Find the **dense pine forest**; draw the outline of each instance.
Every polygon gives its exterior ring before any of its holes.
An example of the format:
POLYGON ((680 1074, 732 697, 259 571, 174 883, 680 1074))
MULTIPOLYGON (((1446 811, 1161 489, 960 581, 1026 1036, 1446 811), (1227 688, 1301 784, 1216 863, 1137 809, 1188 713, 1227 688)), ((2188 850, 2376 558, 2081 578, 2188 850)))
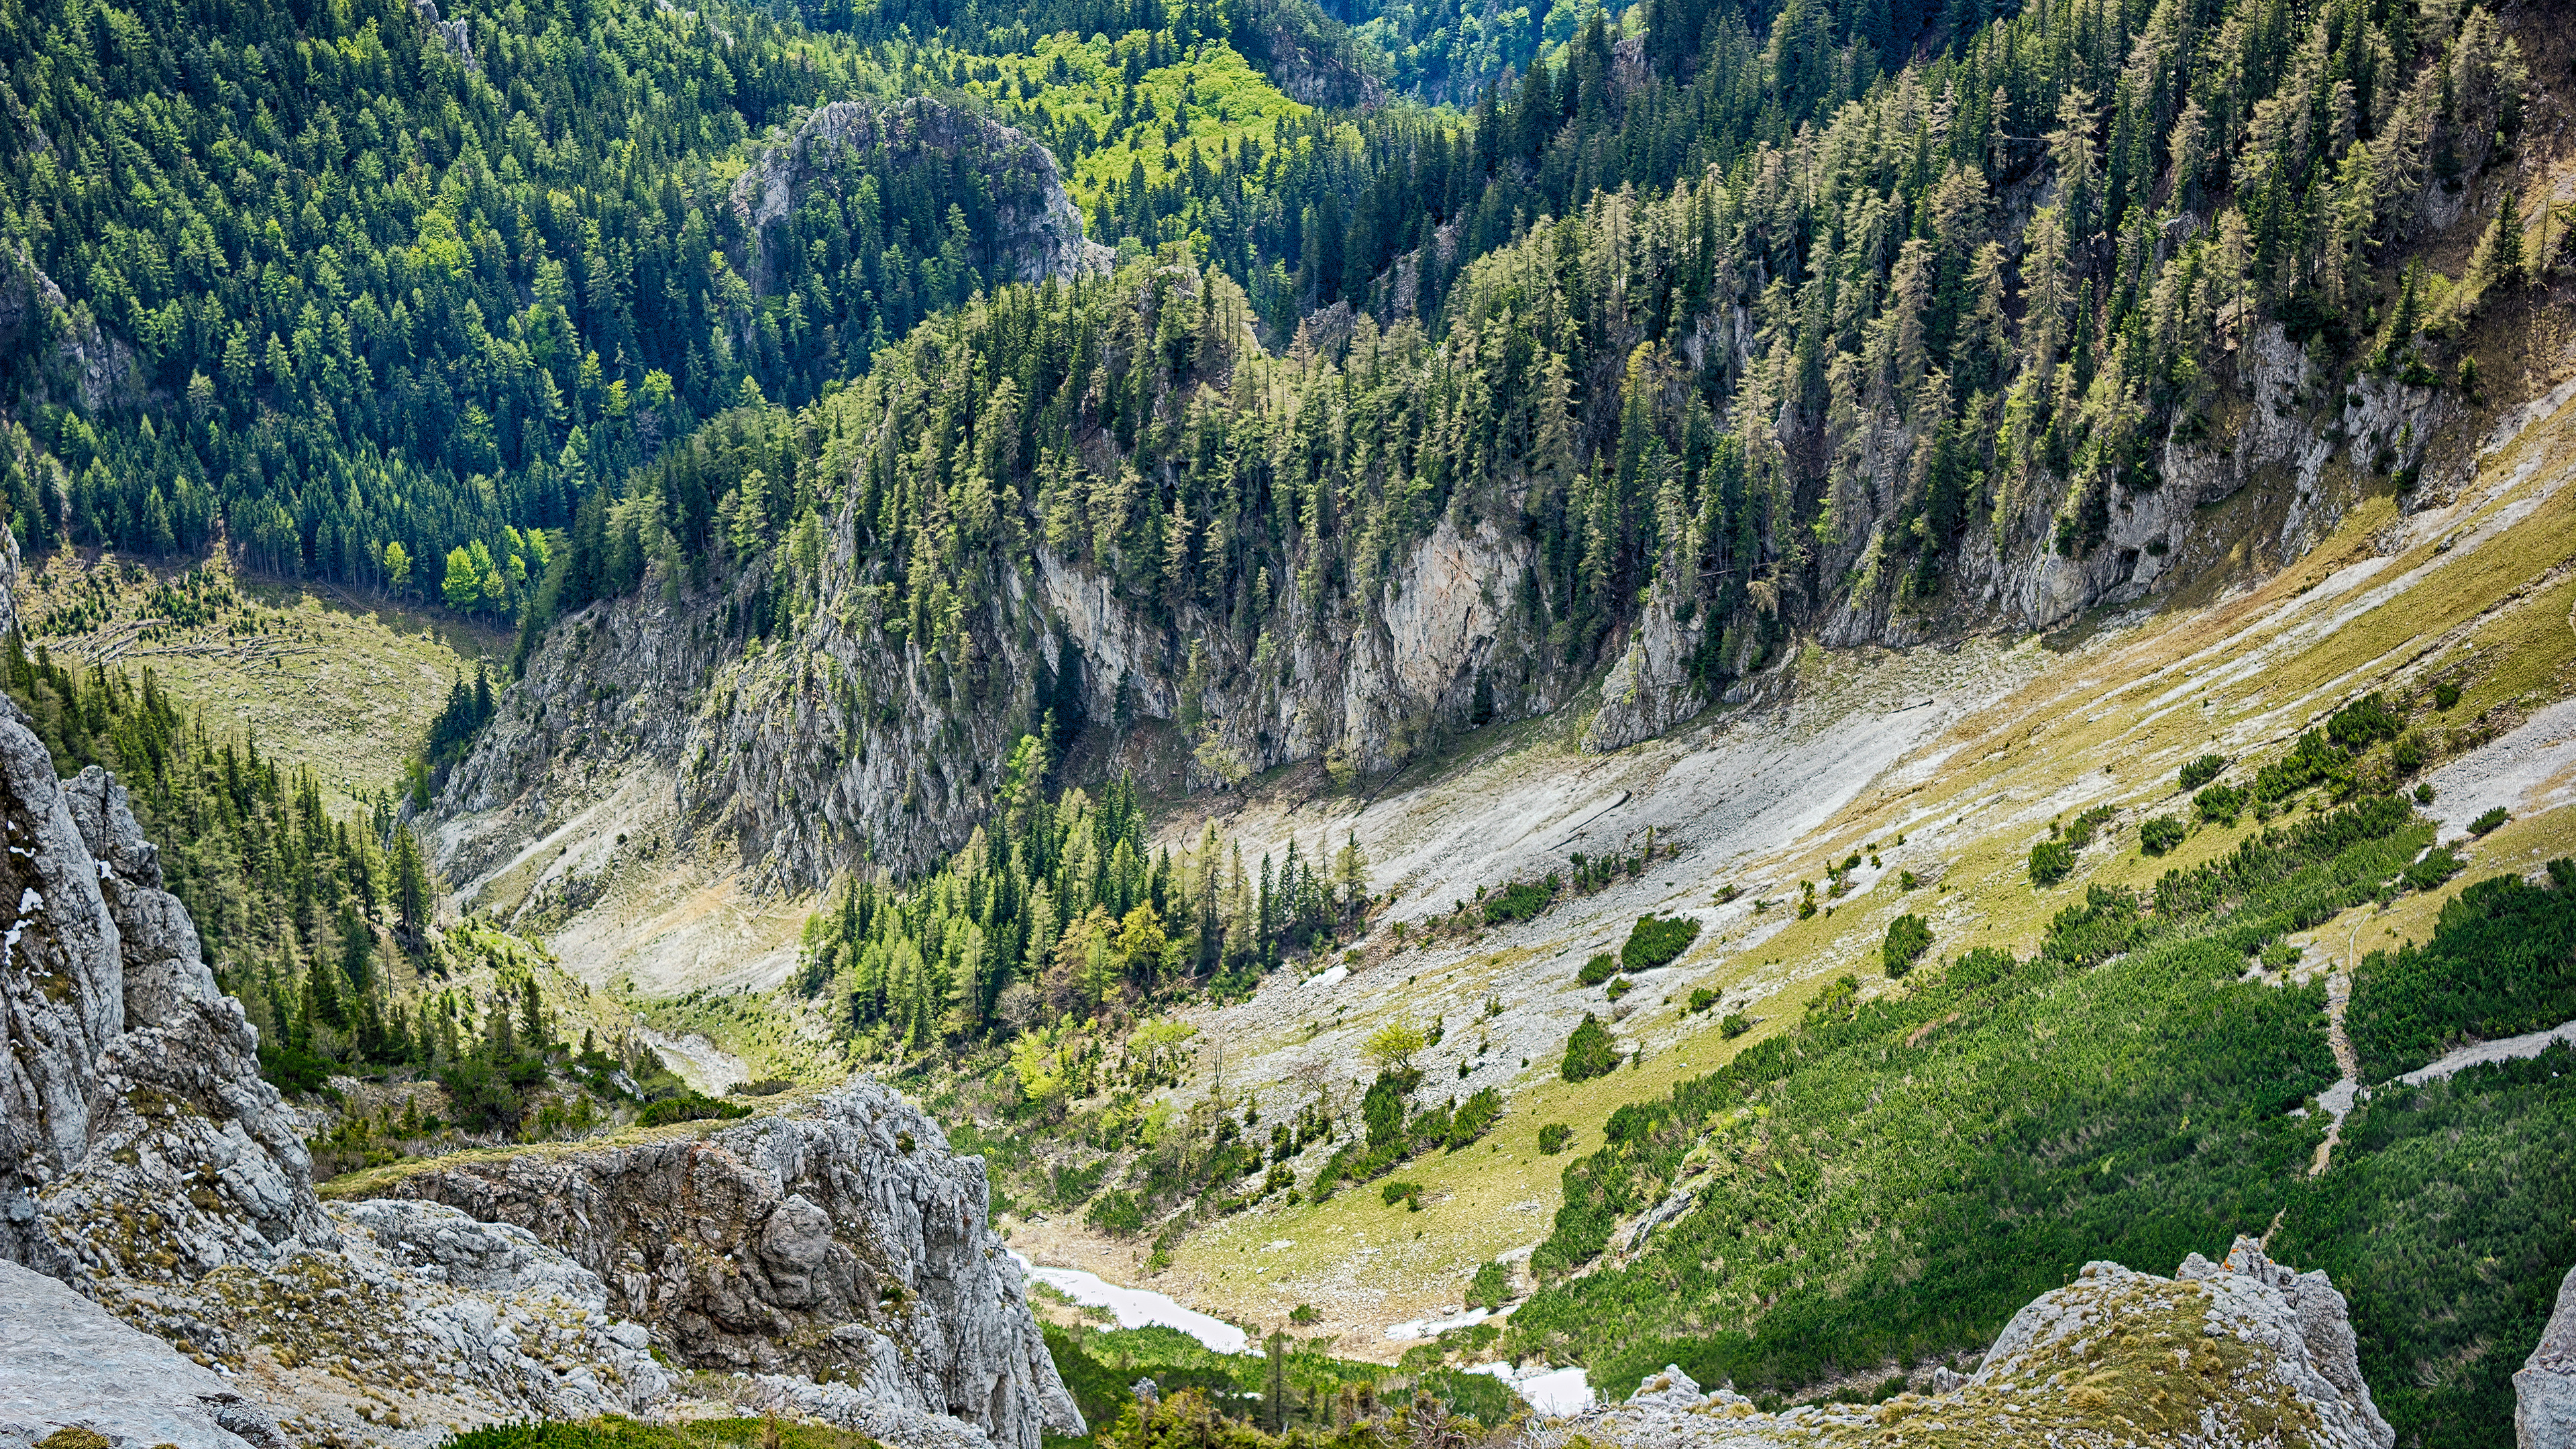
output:
MULTIPOLYGON (((1089 550, 1255 628, 1300 579, 1368 581, 1382 555, 1478 487, 1507 493, 1552 560, 1526 598, 1581 645, 1677 561, 1724 613, 1898 579, 1928 595, 1959 532, 2037 499, 2056 548, 2088 549, 2125 492, 2156 487, 2158 450, 2223 394, 2261 319, 2277 319, 2323 370, 2446 380, 2458 324, 2486 291, 2553 262, 2566 228, 2500 226, 2462 277, 2383 264, 2516 137, 2523 65, 2485 11, 2409 3, 2042 3, 1988 22, 1977 6, 1663 5, 1613 18, 1554 6, 1527 42, 1464 38, 1522 22, 1391 8, 1342 26, 1312 9, 1059 7, 1017 16, 825 8, 805 20, 608 4, 515 6, 434 30, 406 5, 230 6, 210 15, 70 2, 0 11, 12 120, 0 142, 0 224, 45 345, 12 349, 5 384, 32 436, 12 460, 11 519, 26 543, 185 554, 221 534, 257 568, 411 592, 505 618, 528 611, 586 502, 639 523, 669 450, 720 411, 806 404, 978 292, 984 309, 937 325, 900 355, 911 378, 964 366, 1016 384, 987 485, 1020 495, 996 516, 1061 543, 1060 473, 1080 454, 1089 550), (1056 151, 1099 237, 1227 278, 1248 303, 1235 319, 1205 281, 1169 316, 1164 277, 1012 298, 993 285, 993 197, 970 165, 864 176, 796 210, 773 276, 728 191, 740 163, 823 99, 928 93, 1022 127, 1056 151), (1291 348, 1304 316, 1340 302, 1366 317, 1291 348), (1392 82, 1459 106, 1343 106, 1392 82), (1892 477, 1898 499, 1862 536, 1856 491, 1892 477), (1321 419, 1303 400, 1357 386, 1375 397, 1321 419), (1323 110, 1281 96, 1260 67, 1304 77, 1323 110), (1278 456, 1292 416, 1306 463, 1278 456), (1023 342, 977 339, 996 316, 1023 342)), ((911 507, 939 513, 959 443, 982 446, 985 418, 944 418, 863 450, 927 463, 911 507)), ((658 529, 691 561, 737 542, 715 517, 666 489, 658 529)), ((850 482, 767 471, 773 532, 850 482)), ((902 576, 910 524, 871 523, 874 566, 902 576)))

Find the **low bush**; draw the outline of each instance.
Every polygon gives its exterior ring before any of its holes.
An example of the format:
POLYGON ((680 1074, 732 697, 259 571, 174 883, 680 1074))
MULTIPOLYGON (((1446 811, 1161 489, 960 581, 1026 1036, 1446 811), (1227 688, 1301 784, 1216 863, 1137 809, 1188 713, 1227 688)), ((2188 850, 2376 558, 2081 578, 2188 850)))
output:
POLYGON ((1481 907, 1487 924, 1523 921, 1534 917, 1544 911, 1552 901, 1557 881, 1552 874, 1540 883, 1515 882, 1488 896, 1481 907))
POLYGON ((2434 701, 2437 711, 2447 712, 2459 702, 2462 692, 2458 685, 2446 681, 2436 683, 2433 690, 2434 701))
POLYGON ((2075 849, 2064 840, 2049 840, 2033 845, 2028 860, 2027 873, 2034 886, 2042 889, 2055 885, 2072 873, 2075 862, 2075 849))
POLYGON ((2099 804, 2081 813, 2066 827, 2063 837, 2070 846, 2079 851, 2088 847, 2092 842, 2096 833, 2116 815, 2115 807, 2099 804))
POLYGON ((1731 1039, 1745 1035, 1750 1029, 1752 1024, 1749 1018, 1740 1012, 1727 1014, 1720 1022, 1721 1037, 1731 1039))
POLYGON ((1719 993, 1709 988, 1694 988, 1688 1001, 1688 1011, 1693 1014, 1706 1011, 1715 1005, 1720 998, 1719 993))
POLYGON ((1585 987, 1597 986, 1618 972, 1618 960, 1612 953, 1604 951, 1591 955, 1577 974, 1578 983, 1585 987))
POLYGON ((2150 855, 2162 855, 2182 844, 2187 834, 2187 828, 2182 820, 2172 816, 2158 816, 2147 820, 2140 825, 2140 842, 2143 853, 2150 855))
MULTIPOLYGON (((1100 1195, 1086 1214, 1086 1220, 1090 1225, 1114 1236, 1127 1237, 1141 1232, 1145 1224, 1143 1205, 1134 1192, 1114 1191, 1100 1195)), ((1285 1170, 1285 1164, 1273 1171, 1285 1170)))
POLYGON ((1473 1273, 1463 1301, 1467 1308, 1500 1308, 1510 1300, 1510 1273, 1501 1263, 1489 1261, 1479 1265, 1473 1273))
POLYGON ((2448 849, 2438 847, 2429 851, 2401 874, 2401 881, 2407 888, 2418 891, 2429 891, 2437 888, 2459 873, 2465 864, 2448 849))
POLYGON ((1453 1113, 1445 1140, 1446 1149, 1454 1152, 1480 1139, 1489 1132, 1503 1113, 1503 1099, 1496 1089, 1488 1087, 1471 1094, 1453 1113))
POLYGON ((1882 962, 1886 975, 1892 979, 1903 977, 1931 946, 1933 937, 1927 921, 1921 915, 1903 914, 1890 923, 1882 945, 1882 962))
POLYGON ((2199 791, 2193 798, 2195 811, 2202 820, 2233 826, 2247 803, 2247 793, 2241 786, 2213 785, 2199 791))
POLYGON ((2195 791, 2215 780, 2230 761, 2224 756, 2209 752, 2182 766, 2179 774, 2180 788, 2186 792, 2195 791))
POLYGON ((2504 807, 2498 806, 2490 809, 2473 820, 2468 828, 2473 837, 2482 837, 2507 823, 2511 816, 2504 807))
POLYGON ((1621 968, 1632 973, 1664 966, 1684 953, 1700 933, 1701 923, 1693 917, 1661 918, 1649 915, 1638 919, 1620 953, 1621 968))
POLYGON ((639 1114, 638 1125, 645 1127, 655 1127, 672 1123, 700 1120, 738 1119, 752 1114, 749 1107, 713 1098, 692 1091, 648 1104, 639 1114))
POLYGON ((1419 1211, 1422 1187, 1419 1183, 1396 1180, 1391 1180, 1382 1185, 1381 1194, 1383 1202, 1390 1207, 1401 1201, 1411 1211, 1419 1211))
POLYGON ((1607 1029, 1594 1014, 1587 1012, 1569 1038, 1561 1073, 1568 1082, 1578 1082, 1604 1076, 1615 1070, 1619 1059, 1617 1047, 1607 1029))
POLYGON ((1550 1123, 1542 1126, 1537 1136, 1537 1148, 1542 1155, 1555 1155, 1562 1152, 1570 1143, 1573 1135, 1571 1127, 1562 1123, 1550 1123))

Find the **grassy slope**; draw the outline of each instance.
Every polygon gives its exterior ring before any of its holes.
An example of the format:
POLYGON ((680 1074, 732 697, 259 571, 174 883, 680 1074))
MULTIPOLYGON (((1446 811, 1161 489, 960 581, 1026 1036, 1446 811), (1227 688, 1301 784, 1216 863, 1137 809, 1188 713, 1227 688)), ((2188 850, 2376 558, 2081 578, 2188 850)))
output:
POLYGON ((477 659, 506 660, 508 637, 447 614, 380 599, 362 600, 337 589, 235 575, 219 557, 209 562, 221 603, 196 627, 175 626, 153 607, 155 586, 178 578, 182 570, 68 553, 27 561, 16 599, 30 648, 45 646, 62 662, 106 659, 119 667, 150 667, 175 699, 219 728, 248 727, 263 750, 293 768, 311 768, 331 797, 343 802, 397 788, 403 767, 459 674, 471 679, 477 659))

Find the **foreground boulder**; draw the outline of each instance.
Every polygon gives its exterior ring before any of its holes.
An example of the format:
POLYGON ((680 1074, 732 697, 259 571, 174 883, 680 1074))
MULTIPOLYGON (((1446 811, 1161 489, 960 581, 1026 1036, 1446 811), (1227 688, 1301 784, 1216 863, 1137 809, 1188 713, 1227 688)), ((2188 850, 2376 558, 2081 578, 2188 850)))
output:
POLYGON ((2076 1283, 2040 1296, 2014 1317, 1969 1379, 1935 1370, 1940 1392, 1902 1394, 1884 1404, 1804 1406, 1771 1416, 1731 1390, 1704 1392, 1676 1367, 1648 1378, 1628 1403, 1587 1416, 1579 1430, 1595 1440, 1650 1449, 1778 1449, 1791 1445, 2048 1444, 2058 1446, 2315 1446, 2319 1449, 2391 1449, 2395 1437, 2361 1378, 2345 1301, 2320 1271, 2301 1274, 2269 1260, 2255 1240, 2240 1236, 2223 1263, 2191 1255, 2170 1280, 2105 1262, 2088 1263, 2076 1283))
POLYGON ((2576 1269, 2571 1269, 2559 1286, 2553 1312, 2535 1349, 2513 1380, 2516 1392, 2516 1449, 2576 1449, 2576 1269))
POLYGON ((166 1343, 117 1320, 55 1279, 9 1263, 0 1263, 0 1449, 27 1449, 67 1429, 85 1430, 113 1449, 171 1445, 178 1449, 285 1449, 286 1441, 269 1415, 223 1376, 182 1356, 166 1343))
POLYGON ((963 1421, 1011 1449, 1039 1449, 1041 1430, 1085 1431, 1026 1306, 1022 1277, 988 1222, 987 1185, 980 1158, 954 1156, 934 1121, 876 1081, 861 1076, 840 1088, 751 1121, 672 1132, 632 1145, 532 1152, 498 1160, 437 1160, 404 1177, 392 1192, 447 1203, 480 1220, 521 1225, 607 1282, 613 1311, 645 1322, 670 1356, 694 1367, 841 1380, 874 1406, 963 1421))

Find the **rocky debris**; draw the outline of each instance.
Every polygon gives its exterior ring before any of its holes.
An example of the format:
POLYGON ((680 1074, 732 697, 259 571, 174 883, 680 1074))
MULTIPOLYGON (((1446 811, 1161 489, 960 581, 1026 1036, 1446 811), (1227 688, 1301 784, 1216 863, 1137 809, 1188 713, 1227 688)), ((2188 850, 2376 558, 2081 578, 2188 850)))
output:
POLYGON ((925 1443, 948 1431, 919 1417, 956 1419, 1015 1449, 1038 1449, 1042 1428, 1081 1434, 1083 1421, 1057 1375, 1026 1302, 1019 1272, 988 1225, 987 1187, 980 1159, 954 1157, 932 1119, 867 1077, 777 1114, 718 1128, 695 1128, 628 1145, 433 1162, 400 1180, 396 1193, 450 1204, 481 1221, 520 1224, 606 1281, 612 1311, 641 1319, 671 1356, 694 1367, 838 1380, 813 1390, 838 1413, 864 1413, 925 1443))
POLYGON ((2576 1269, 2571 1269, 2559 1286, 2553 1312, 2538 1343, 2523 1367, 2513 1378, 2516 1394, 2515 1428, 2517 1449, 2576 1449, 2576 1269))
POLYGON ((768 251, 773 229, 793 212, 801 196, 814 186, 836 186, 841 158, 853 152, 864 158, 870 171, 887 176, 916 173, 925 165, 964 164, 986 179, 995 210, 996 235, 988 253, 972 259, 987 276, 1018 283, 1108 273, 1115 257, 1112 249, 1084 238, 1082 216, 1065 189, 1054 156, 1043 146, 1015 129, 926 97, 915 97, 884 106, 865 99, 835 102, 814 110, 789 138, 767 149, 736 181, 731 197, 735 210, 761 240, 758 254, 746 259, 745 273, 757 293, 767 294, 775 277, 768 251))
POLYGON ((10 1263, 0 1263, 0 1449, 29 1449, 68 1428, 98 1436, 89 1449, 287 1449, 271 1415, 224 1377, 185 1358, 166 1343, 121 1322, 54 1279, 10 1263))
POLYGON ((2391 1449, 2395 1437, 2361 1379, 2345 1301, 2320 1271, 2303 1274, 2269 1260, 2255 1240, 2240 1236, 2221 1264, 2192 1254, 2169 1280, 2106 1262, 2089 1263, 2073 1285, 2044 1294, 2018 1313, 1965 1381, 1936 1372, 1934 1394, 1905 1392, 1883 1403, 1803 1405, 1770 1415, 1730 1387, 1705 1392, 1676 1366, 1646 1379, 1626 1403, 1563 1422, 1540 1437, 1553 1449, 1576 1436, 1643 1449, 1783 1449, 1789 1445, 1942 1445, 2165 1446, 2311 1445, 2326 1449, 2391 1449))

